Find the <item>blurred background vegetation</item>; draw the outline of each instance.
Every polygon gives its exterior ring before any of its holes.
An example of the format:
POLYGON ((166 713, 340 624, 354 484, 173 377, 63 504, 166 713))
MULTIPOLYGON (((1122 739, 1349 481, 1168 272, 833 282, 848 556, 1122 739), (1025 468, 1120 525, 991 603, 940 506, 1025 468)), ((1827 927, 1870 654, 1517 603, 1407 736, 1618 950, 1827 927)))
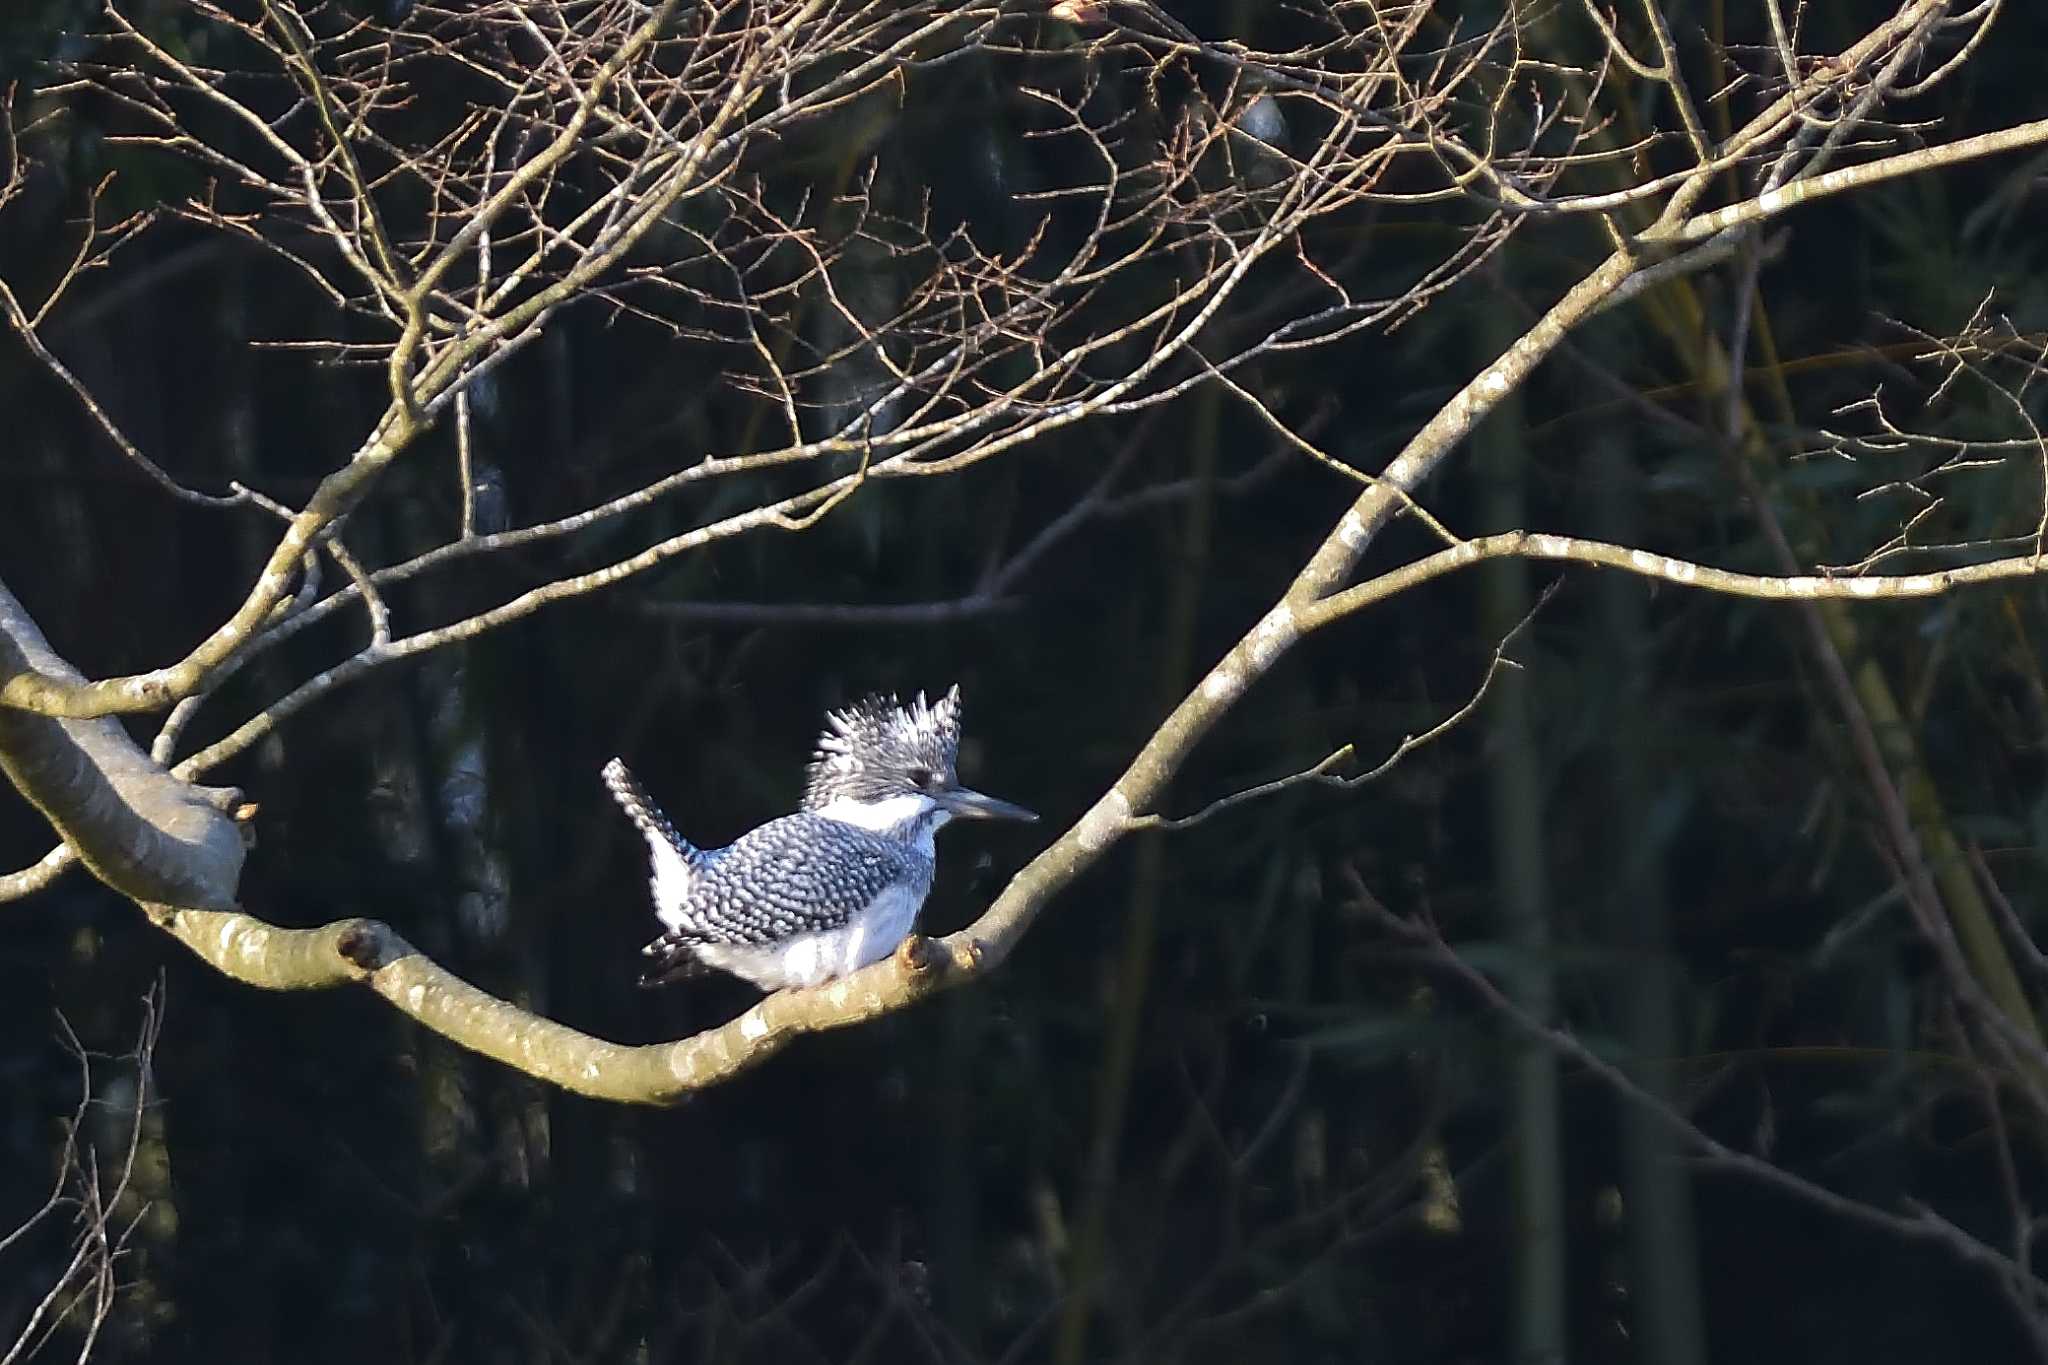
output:
MULTIPOLYGON (((1398 913, 1427 913, 1476 965, 1547 990, 1578 1037, 1670 1093, 1719 1139, 1878 1206, 1916 1197, 1994 1239, 2007 1201, 1976 1072, 1947 1047, 1948 1003, 1871 833, 1879 821, 1803 618, 1792 609, 1545 566, 1436 582, 1297 647, 1175 781, 1175 810, 1307 766, 1347 741, 1372 761, 1470 696, 1504 630, 1558 583, 1475 718, 1358 791, 1296 788, 1181 833, 1134 838, 1059 901, 995 978, 871 1026, 815 1039, 674 1111, 629 1111, 560 1094, 425 1035, 366 994, 264 995, 223 981, 83 874, 0 912, 0 1228, 41 1201, 79 1082, 54 1020, 109 1055, 130 1047, 154 982, 166 998, 121 1297, 99 1359, 178 1361, 1445 1361, 1873 1362, 2012 1359, 2024 1341, 1989 1284, 1938 1247, 1901 1242, 1683 1158, 1599 1083, 1518 1041, 1453 981, 1425 972, 1362 912, 1358 886, 1398 913)), ((964 689, 967 781, 1067 822, 1097 795, 1190 682, 1258 616, 1356 491, 1215 396, 964 472, 872 485, 806 534, 745 537, 354 686, 230 767, 262 810, 244 903, 286 924, 374 914, 468 979, 581 1029, 629 1042, 672 1038, 728 1017, 751 997, 723 979, 650 994, 631 988, 647 926, 641 847, 595 780, 607 756, 626 755, 692 839, 717 844, 792 806, 823 710, 865 690, 964 689), (1088 524, 1027 573, 1007 608, 915 625, 705 621, 693 604, 946 601, 1080 496, 1134 443, 1125 489, 1189 482, 1088 524)), ((1839 464, 1794 458, 1859 397, 1927 398, 1922 338, 1962 328, 1989 295, 2023 334, 2047 327, 2039 156, 1913 178, 1799 213, 1773 231, 1735 436, 1722 375, 1739 274, 1696 277, 1601 317, 1491 421, 1430 497, 1464 531, 1524 526, 1602 536, 1730 568, 1775 569, 1739 469, 1814 560, 1856 559, 1900 520, 1897 503, 1835 496, 1839 464)), ((259 251, 169 223, 130 246, 44 332, 143 448, 201 488, 241 479, 298 498, 346 454, 382 405, 381 376, 248 345, 337 327, 314 295, 259 251)), ((271 542, 261 520, 172 503, 109 452, 66 393, 9 338, 0 347, 0 571, 69 659, 102 676, 174 659, 232 608, 271 542)), ((1980 857, 2026 925, 2043 917, 2047 598, 2031 584, 1855 612, 1851 655, 1898 703, 1894 755, 1925 788, 1919 833, 1980 857)), ((486 519, 524 525, 746 442, 754 415, 672 334, 588 309, 568 311, 476 397, 486 519)), ((1261 386, 1313 411, 1330 450, 1371 469, 1608 246, 1593 221, 1536 226, 1405 327, 1262 363, 1261 386)), ((879 187, 999 238, 1028 231, 1039 154, 991 59, 934 71, 896 107, 852 116, 792 177, 875 157, 879 187)), ((0 272, 27 291, 64 268, 81 192, 113 168, 122 212, 189 190, 185 169, 109 146, 85 100, 50 132, 51 170, 0 223, 0 272)), ((639 511, 631 522, 396 595, 394 610, 428 621, 578 568, 758 497, 773 472, 639 511)), ((2044 115, 2048 16, 2017 4, 1964 75, 1911 112, 1962 133, 2044 115)), ((443 458, 403 462, 353 523, 357 553, 386 562, 432 542, 457 511, 443 458)), ((1035 847, 1031 829, 950 832, 926 927, 964 924, 1035 847)), ((43 0, 0 12, 0 67, 27 92, 90 39, 89 5, 43 0)), ((1464 225, 1426 207, 1354 219, 1353 288, 1368 295, 1464 225)), ((220 715, 261 705, 361 630, 346 614, 232 679, 220 715)), ((67 1244, 59 1228, 0 1259, 0 1340, 40 1296, 67 1244)), ((1975 535, 2033 524, 2008 480, 1948 490, 1975 535)), ((15 799, 0 800, 0 869, 39 857, 49 831, 15 799)), ((1187 4, 1178 17, 1213 36, 1284 22, 1262 7, 1187 4)), ((1805 7, 1815 49, 1868 18, 1851 0, 1805 7)), ((1667 7, 1687 30, 1752 26, 1714 0, 1667 7)), ((2018 1187, 2039 1194, 2040 1133, 2013 1141, 2018 1187)), ((1958 400, 1943 420, 1989 432, 2012 417, 1958 400)), ((1383 565, 1425 543, 1399 528, 1372 552, 1383 565)), ((124 1069, 97 1067, 116 1129, 124 1069)))

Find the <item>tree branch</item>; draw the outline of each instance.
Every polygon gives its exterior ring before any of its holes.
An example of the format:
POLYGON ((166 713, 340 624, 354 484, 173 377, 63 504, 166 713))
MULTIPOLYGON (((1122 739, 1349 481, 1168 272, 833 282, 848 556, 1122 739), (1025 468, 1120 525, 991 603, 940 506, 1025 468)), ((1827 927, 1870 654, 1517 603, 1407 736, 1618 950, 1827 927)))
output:
MULTIPOLYGON (((1355 81, 1288 89, 1315 102, 1326 129, 1267 200, 1210 200, 1194 171, 1207 142, 1161 154, 1161 188, 1125 177, 1100 130, 1052 93, 1031 90, 1103 156, 1105 179, 1059 190, 1096 200, 1095 229, 1055 268, 1012 269, 965 244, 932 254, 931 276, 896 323, 870 324, 840 295, 830 252, 733 179, 745 142, 830 111, 900 75, 926 40, 964 15, 944 6, 899 29, 883 6, 866 41, 796 42, 817 1, 778 17, 735 78, 713 85, 690 116, 633 121, 666 78, 661 64, 635 65, 680 6, 669 0, 608 49, 587 81, 557 73, 571 100, 544 147, 505 177, 457 182, 481 193, 435 204, 416 275, 398 297, 371 301, 403 330, 387 347, 394 401, 356 455, 297 512, 235 615, 176 666, 90 684, 50 651, 10 596, 0 605, 0 760, 97 873, 143 905, 151 920, 225 975, 274 990, 366 985, 406 1015, 461 1045, 580 1094, 666 1104, 764 1061, 797 1035, 862 1022, 999 966, 1048 903, 1123 836, 1159 819, 1146 813, 1200 741, 1301 636, 1362 606, 1488 556, 1557 557, 1761 597, 1905 597, 2039 571, 2039 559, 2010 559, 1916 575, 1758 578, 1592 541, 1517 532, 1465 542, 1347 591, 1365 549, 1479 423, 1588 317, 1670 275, 1693 271, 1739 247, 1732 233, 1813 197, 2048 138, 2048 124, 2030 125, 1810 177, 1713 214, 1687 215, 1725 167, 1711 159, 1680 173, 1662 225, 1618 247, 1442 406, 1336 521, 1279 598, 1181 700, 1117 778, 1065 833, 1021 870, 973 926, 935 943, 913 937, 894 957, 826 986, 770 996, 723 1026, 674 1043, 624 1047, 536 1016, 463 982, 371 919, 291 930, 232 909, 240 834, 221 812, 235 797, 185 785, 143 756, 112 721, 82 718, 160 708, 212 685, 263 641, 298 567, 458 388, 574 297, 613 297, 596 285, 685 196, 719 188, 755 241, 791 246, 810 261, 793 280, 760 280, 775 294, 815 288, 853 339, 824 351, 810 375, 870 364, 887 377, 832 439, 786 450, 696 466, 577 517, 503 536, 465 537, 395 567, 365 573, 289 627, 442 561, 567 532, 709 473, 858 450, 863 471, 669 538, 592 572, 547 583, 448 626, 393 640, 376 612, 371 646, 304 683, 183 767, 219 761, 308 702, 380 665, 470 638, 562 598, 597 590, 724 534, 770 525, 800 530, 866 477, 945 475, 1095 417, 1164 404, 1261 354, 1279 355, 1418 308, 1506 234, 1493 222, 1394 301, 1369 307, 1349 300, 1210 365, 1178 370, 1259 268, 1335 208, 1369 202, 1396 151, 1468 158, 1495 186, 1548 185, 1570 162, 1507 152, 1467 153, 1439 120, 1463 72, 1414 90, 1392 63, 1355 81), (1196 267, 1107 327, 1066 325, 1121 269, 1167 256, 1196 267), (594 199, 550 217, 549 188, 594 120, 608 126, 595 165, 617 168, 594 199), (194 848, 152 847, 162 884, 133 866, 134 841, 161 837, 149 803, 198 821, 194 848), (498 277, 469 281, 456 266, 519 222, 528 254, 498 277), (1403 89, 1400 113, 1380 113, 1359 101, 1392 81, 1403 89), (1127 351, 1137 358, 1096 375, 1090 366, 1127 351), (1111 251, 1112 226, 1138 245, 1111 251), (793 79, 824 63, 817 85, 793 79)), ((123 25, 153 61, 250 126, 307 184, 279 203, 304 206, 352 264, 359 238, 330 220, 316 164, 210 80, 123 25)), ((1746 156, 1795 122, 1797 88, 1736 137, 1746 156)), ((770 349, 751 383, 795 414, 790 374, 770 349)), ((1874 52, 1937 8, 1923 2, 1849 52, 1874 52)), ((375 101, 337 83, 326 119, 367 117, 375 101)), ((47 881, 62 857, 0 880, 0 895, 47 881)), ((271 182, 202 147, 195 154, 265 194, 271 182)), ((109 90, 153 118, 156 87, 147 81, 109 90)), ((1461 171, 1422 194, 1454 199, 1472 192, 1461 171)), ((759 315, 759 295, 742 272, 733 287, 759 315)), ((368 208, 360 171, 349 171, 352 199, 368 208)), ((164 115, 168 146, 185 130, 164 115)), ((992 25, 1001 6, 966 15, 992 25)))
MULTIPOLYGON (((230 814, 242 801, 238 789, 200 787, 176 778, 138 746, 114 719, 60 720, 0 706, 0 769, 102 881, 131 898, 210 907, 232 905, 246 848, 242 832, 230 814)), ((30 674, 70 685, 83 682, 79 673, 53 651, 20 602, 0 582, 0 674, 30 674)), ((34 867, 0 881, 0 895, 31 890, 57 872, 53 854, 34 867)))
POLYGON ((1945 165, 2048 143, 2048 120, 2038 120, 1957 141, 1898 154, 1796 180, 1739 203, 1697 215, 1668 230, 1653 230, 1641 239, 1653 243, 1698 243, 1733 228, 1768 220, 1804 203, 1945 165))
POLYGON ((31 320, 4 279, 0 281, 0 310, 34 356, 58 379, 70 389, 89 416, 121 453, 153 483, 180 501, 200 506, 223 507, 236 506, 243 500, 235 495, 210 495, 185 487, 136 447, 81 380, 47 348, 31 320))
POLYGON ((478 988, 443 968, 378 920, 350 919, 307 930, 277 927, 244 912, 144 905, 153 922, 227 977, 269 990, 316 990, 361 983, 402 1013, 452 1042, 569 1091, 603 1100, 654 1105, 671 1105, 763 1062, 800 1035, 859 1024, 980 974, 990 964, 968 932, 937 942, 913 936, 890 959, 823 986, 768 995, 730 1022, 678 1041, 635 1046, 613 1043, 529 1012, 478 988))
POLYGON ((0 714, 12 710, 44 716, 82 719, 165 709, 202 689, 220 666, 271 620, 301 562, 321 533, 361 501, 384 468, 409 444, 417 430, 390 413, 347 466, 327 476, 279 540, 243 602, 233 615, 178 663, 139 674, 90 682, 68 665, 53 673, 21 658, 0 655, 0 714))
POLYGON ((2007 557, 1920 573, 1889 575, 1761 575, 1721 569, 1626 546, 1575 537, 1518 530, 1470 539, 1318 601, 1301 614, 1302 628, 1310 631, 1444 574, 1491 559, 1514 558, 1564 561, 1608 568, 1722 594, 1770 600, 1808 601, 1832 599, 1895 600, 1936 596, 1961 586, 2038 576, 2048 571, 2048 558, 2032 555, 2007 557))
MULTIPOLYGON (((644 1103, 666 1103, 760 1063, 798 1035, 862 1022, 1000 966, 1047 903, 1128 832, 1205 733, 1317 618, 1318 604, 1353 567, 1373 533, 1502 396, 1521 383, 1568 331, 1629 277, 1631 260, 1617 252, 1574 288, 1505 353, 1451 399, 1338 521, 1282 597, 1178 705, 1121 775, 1076 823, 1016 875, 987 911, 968 928, 937 942, 935 954, 916 938, 899 955, 825 987, 770 996, 724 1026, 676 1043, 630 1048, 598 1040, 520 1010, 459 980, 373 921, 352 921, 315 930, 281 930, 246 915, 159 909, 157 922, 230 976, 273 988, 306 989, 363 981, 401 1010, 458 1043, 580 1093, 644 1103)), ((1468 544, 1443 553, 1475 561, 1468 544)))

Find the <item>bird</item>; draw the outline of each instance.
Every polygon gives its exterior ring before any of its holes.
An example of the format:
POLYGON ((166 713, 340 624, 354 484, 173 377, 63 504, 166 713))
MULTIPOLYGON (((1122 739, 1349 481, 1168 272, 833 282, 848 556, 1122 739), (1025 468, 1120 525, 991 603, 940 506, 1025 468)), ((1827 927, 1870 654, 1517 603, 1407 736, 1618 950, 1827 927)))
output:
POLYGON ((650 847, 653 910, 664 931, 642 949, 647 962, 639 984, 654 987, 716 969, 738 977, 766 992, 822 984, 882 959, 908 936, 934 881, 936 831, 953 818, 1037 821, 1034 812, 962 786, 955 775, 962 723, 958 684, 933 703, 921 691, 907 706, 892 695, 875 694, 828 714, 809 771, 799 811, 759 825, 724 848, 700 849, 682 836, 618 757, 604 765, 601 779, 650 847))

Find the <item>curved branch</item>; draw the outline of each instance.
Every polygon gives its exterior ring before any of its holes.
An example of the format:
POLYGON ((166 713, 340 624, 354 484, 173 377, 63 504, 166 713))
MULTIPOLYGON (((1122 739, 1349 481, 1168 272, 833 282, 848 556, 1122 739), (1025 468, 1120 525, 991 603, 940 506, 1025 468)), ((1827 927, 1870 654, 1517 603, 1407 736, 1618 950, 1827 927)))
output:
POLYGON ((155 922, 227 976, 270 989, 313 989, 363 983, 404 1013, 452 1041, 544 1080, 591 1097, 647 1104, 672 1103, 763 1062, 798 1036, 864 1022, 991 971, 1005 960, 1048 901, 1096 861, 1117 839, 1147 824, 1141 813, 1209 729, 1300 635, 1384 596, 1481 559, 1516 554, 1603 564, 1678 582, 1767 597, 1923 595, 1963 583, 2035 572, 2037 560, 2013 560, 1892 578, 1768 578, 1730 573, 1604 543, 1518 532, 1470 541, 1346 591, 1334 591, 1377 528, 1400 508, 1402 493, 1426 476, 1500 397, 1522 382, 1567 331, 1629 278, 1629 263, 1617 254, 1569 293, 1534 328, 1453 398, 1339 520, 1283 596, 1178 705, 1119 778, 1075 824, 1017 874, 986 912, 965 930, 935 942, 913 937, 893 957, 826 986, 769 995, 729 1023, 677 1042, 638 1046, 617 1045, 532 1014, 478 989, 434 963, 381 923, 358 919, 307 930, 282 929, 238 911, 145 906, 155 922))
MULTIPOLYGON (((564 301, 617 261, 686 189, 707 142, 629 215, 630 226, 601 248, 593 248, 563 278, 439 353, 423 375, 414 375, 414 355, 423 331, 425 302, 436 283, 505 207, 574 147, 606 88, 659 36, 678 4, 667 0, 636 26, 601 68, 549 146, 522 165, 476 212, 405 293, 406 328, 390 353, 394 398, 374 432, 345 467, 328 476, 286 530, 236 612, 179 662, 150 672, 89 682, 0 661, 0 706, 52 717, 86 718, 160 710, 193 695, 263 626, 285 592, 295 568, 319 535, 361 501, 384 468, 412 442, 430 416, 430 400, 446 396, 472 363, 515 343, 564 301)), ((195 73, 122 20, 128 35, 198 88, 209 89, 195 73)), ((745 106, 762 53, 729 92, 720 122, 745 106)), ((310 164, 272 134, 267 139, 304 169, 310 164)), ((815 5, 783 23, 792 29, 815 5)))
POLYGON ((408 1017, 465 1048, 578 1094, 604 1100, 654 1105, 673 1104, 765 1061, 798 1036, 864 1022, 975 976, 991 964, 968 934, 936 942, 913 936, 889 959, 825 986, 769 995, 726 1024, 677 1041, 636 1046, 611 1042, 531 1013, 471 984, 442 967, 379 921, 353 918, 310 929, 281 928, 239 911, 205 910, 149 904, 142 907, 154 923, 225 975, 251 985, 274 990, 315 990, 358 984, 366 986, 408 1017))
MULTIPOLYGON (((0 769, 102 881, 132 898, 206 906, 232 905, 247 845, 231 814, 242 798, 238 789, 200 787, 178 779, 134 742, 114 719, 61 720, 0 707, 0 769)), ((0 582, 0 672, 26 673, 67 683, 82 681, 78 672, 52 650, 21 603, 0 582)), ((53 878, 65 863, 53 852, 31 868, 0 880, 0 896, 22 895, 53 878)))
POLYGON ((48 886, 77 861, 77 855, 69 844, 60 843, 31 865, 12 873, 0 874, 0 903, 21 899, 48 886))
POLYGON ((1613 569, 1718 593, 1769 600, 1808 601, 1827 599, 1899 600, 1937 596, 1957 587, 2040 575, 2048 571, 2048 560, 2039 555, 2008 557, 1922 573, 1891 575, 1760 575, 1720 569, 1631 547, 1574 537, 1517 530, 1468 540, 1317 601, 1301 615, 1303 629, 1315 629, 1429 580, 1489 559, 1514 558, 1566 561, 1613 569))
MULTIPOLYGON (((452 975, 377 921, 351 920, 312 929, 281 928, 232 908, 232 876, 211 891, 128 889, 157 924, 226 976, 275 990, 365 985, 408 1016, 461 1045, 580 1094, 638 1103, 671 1103, 761 1062, 799 1035, 862 1022, 993 969, 1006 958, 1047 903, 1122 837, 1154 819, 1145 813, 1200 740, 1302 634, 1379 598, 1481 558, 1511 553, 1599 562, 1700 587, 1747 581, 1759 596, 1907 596, 2039 568, 2032 559, 1885 579, 1753 579, 1613 546, 1519 533, 1470 542, 1345 591, 1367 545, 1483 418, 1583 321, 1660 276, 1641 246, 1672 252, 1822 194, 2039 139, 2048 127, 2031 125, 1815 177, 1712 215, 1685 216, 1716 174, 1696 167, 1670 208, 1670 224, 1611 254, 1443 406, 1337 521, 1278 600, 1177 705, 1118 778, 1066 832, 1021 870, 973 926, 935 943, 913 937, 894 957, 827 986, 768 996, 727 1024, 676 1043, 622 1046, 533 1015, 452 975)), ((409 326, 392 353, 400 400, 349 467, 330 477, 296 518, 237 614, 178 666, 87 685, 53 657, 0 653, 0 726, 39 724, 72 734, 61 718, 155 709, 203 688, 267 620, 301 558, 416 434, 414 399, 448 397, 482 347, 505 346, 622 255, 688 188, 719 142, 709 130, 685 152, 661 152, 558 233, 551 228, 529 262, 507 274, 489 304, 505 309, 487 326, 434 352, 414 374, 424 300, 549 164, 532 160, 483 201, 408 290, 409 326), (603 221, 576 268, 514 303, 554 246, 603 221)), ((1172 291, 1113 332, 1069 344, 1035 376, 1000 391, 964 420, 926 416, 946 411, 937 395, 919 398, 918 418, 878 448, 906 474, 939 475, 1127 404, 1164 402, 1206 375, 1147 390, 1168 359, 1188 353, 1260 261, 1289 240, 1327 195, 1367 190, 1385 164, 1380 154, 1340 158, 1341 127, 1329 135, 1255 235, 1228 243, 1214 274, 1172 291), (1148 359, 1076 399, 1060 386, 1090 358, 1158 329, 1160 337, 1148 359), (1005 430, 993 425, 1027 406, 1034 415, 1005 430)), ((700 528, 591 574, 534 589, 456 626, 384 642, 308 682, 249 725, 265 724, 368 667, 487 630, 570 592, 614 582, 708 534, 700 528)), ((793 529, 851 489, 843 479, 745 515, 793 529)), ((626 60, 615 53, 557 136, 575 137, 626 60)), ((712 129, 737 116, 752 77, 744 73, 713 112, 712 129)), ((1699 269, 1726 241, 1675 257, 1662 271, 1699 269)), ((1059 278, 1092 289, 1098 267, 1077 258, 1059 278)), ((248 726, 187 763, 199 764, 253 732, 248 726)), ((913 39, 900 36, 869 61, 892 61, 913 39)), ((932 364, 967 363, 964 344, 932 364)))

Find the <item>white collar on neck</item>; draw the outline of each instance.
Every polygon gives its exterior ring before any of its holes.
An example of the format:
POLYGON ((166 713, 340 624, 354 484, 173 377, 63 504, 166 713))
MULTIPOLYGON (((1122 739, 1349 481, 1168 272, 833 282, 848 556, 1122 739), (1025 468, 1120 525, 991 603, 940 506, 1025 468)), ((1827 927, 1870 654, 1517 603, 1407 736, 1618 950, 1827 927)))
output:
POLYGON ((950 813, 941 810, 931 798, 920 794, 907 793, 877 801, 863 802, 841 797, 813 810, 813 814, 878 833, 891 834, 903 830, 929 815, 933 829, 950 818, 950 813))

